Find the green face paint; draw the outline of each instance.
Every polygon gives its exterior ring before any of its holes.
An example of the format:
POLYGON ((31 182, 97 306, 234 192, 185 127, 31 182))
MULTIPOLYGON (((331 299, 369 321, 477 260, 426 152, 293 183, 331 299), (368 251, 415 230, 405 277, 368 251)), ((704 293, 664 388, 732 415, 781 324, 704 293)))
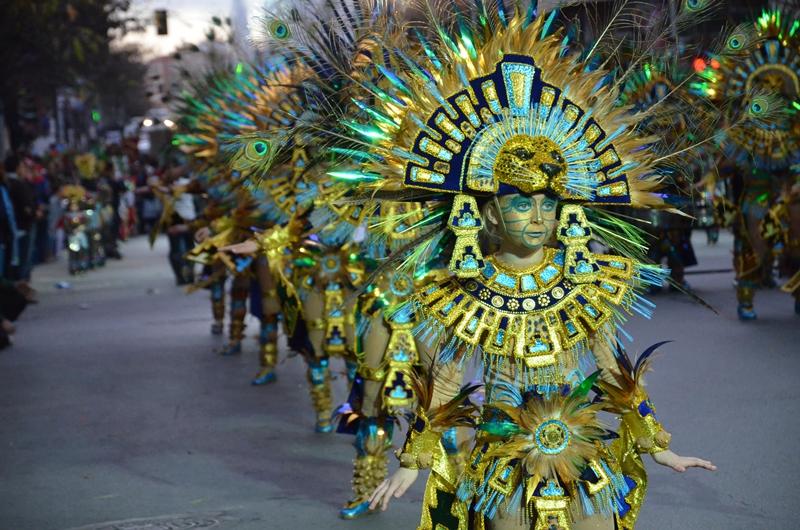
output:
POLYGON ((514 194, 501 197, 496 204, 500 210, 501 224, 507 240, 516 246, 535 250, 545 245, 551 238, 556 225, 556 213, 558 204, 556 200, 544 194, 529 195, 514 194))

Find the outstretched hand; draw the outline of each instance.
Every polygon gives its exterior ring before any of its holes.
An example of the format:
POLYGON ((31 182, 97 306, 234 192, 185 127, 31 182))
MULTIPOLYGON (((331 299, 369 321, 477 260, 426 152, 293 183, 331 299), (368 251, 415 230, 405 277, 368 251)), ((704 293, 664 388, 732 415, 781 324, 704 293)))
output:
POLYGON ((226 246, 220 248, 221 251, 228 252, 238 255, 252 255, 256 253, 259 249, 258 242, 253 239, 249 239, 244 242, 226 246))
POLYGON ((712 462, 694 457, 686 457, 678 455, 670 450, 666 450, 655 453, 651 455, 654 461, 661 465, 672 468, 675 472, 684 472, 691 467, 697 467, 713 471, 718 468, 712 462))
POLYGON ((194 239, 197 243, 201 243, 207 239, 210 235, 210 229, 207 227, 201 227, 196 231, 194 235, 194 239))
POLYGON ((418 470, 400 467, 393 475, 382 482, 375 490, 369 499, 370 503, 370 510, 375 510, 380 504, 382 512, 386 510, 392 497, 400 498, 415 481, 419 474, 418 470))

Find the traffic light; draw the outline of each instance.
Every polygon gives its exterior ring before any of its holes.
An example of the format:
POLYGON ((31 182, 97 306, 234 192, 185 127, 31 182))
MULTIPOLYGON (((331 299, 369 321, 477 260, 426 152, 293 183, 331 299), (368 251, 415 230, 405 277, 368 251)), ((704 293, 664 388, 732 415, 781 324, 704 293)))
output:
POLYGON ((158 35, 168 35, 167 16, 167 10, 160 9, 155 11, 155 22, 158 35))

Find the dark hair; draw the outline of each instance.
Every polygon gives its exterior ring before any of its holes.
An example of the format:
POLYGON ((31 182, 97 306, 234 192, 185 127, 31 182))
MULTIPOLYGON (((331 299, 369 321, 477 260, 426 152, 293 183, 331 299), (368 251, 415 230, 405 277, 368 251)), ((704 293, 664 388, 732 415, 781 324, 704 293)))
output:
POLYGON ((19 158, 14 154, 9 154, 5 159, 4 164, 4 168, 6 172, 16 172, 18 167, 20 163, 19 158))

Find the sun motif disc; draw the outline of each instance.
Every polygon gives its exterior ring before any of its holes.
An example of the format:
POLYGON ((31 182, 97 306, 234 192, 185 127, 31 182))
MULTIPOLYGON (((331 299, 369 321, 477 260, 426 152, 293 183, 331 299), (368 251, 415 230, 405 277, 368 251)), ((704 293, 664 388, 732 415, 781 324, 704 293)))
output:
POLYGON ((539 450, 543 453, 550 455, 559 454, 568 446, 570 438, 570 432, 566 424, 560 420, 552 419, 539 424, 535 432, 535 440, 539 450))

